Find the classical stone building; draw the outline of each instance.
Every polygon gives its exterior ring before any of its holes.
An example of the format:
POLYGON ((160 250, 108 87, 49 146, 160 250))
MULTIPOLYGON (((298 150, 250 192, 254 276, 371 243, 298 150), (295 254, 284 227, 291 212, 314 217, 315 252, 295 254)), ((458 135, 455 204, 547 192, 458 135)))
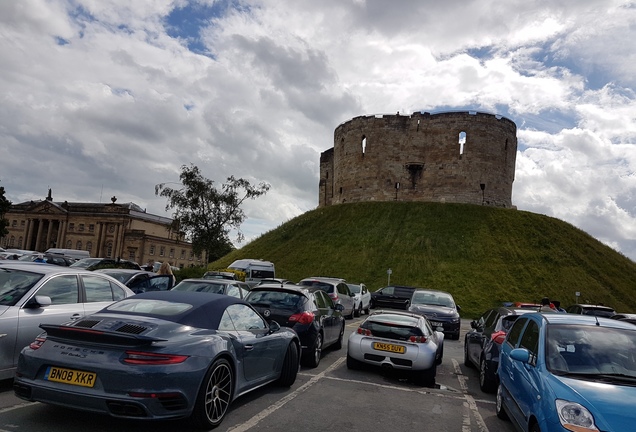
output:
POLYGON ((377 115, 356 117, 338 126, 334 134, 334 147, 322 153, 320 160, 319 207, 348 202, 373 201, 419 201, 468 203, 512 208, 512 185, 514 180, 517 143, 515 122, 501 116, 478 112, 447 112, 435 114, 415 112, 410 115, 377 115))
POLYGON ((167 261, 172 265, 180 268, 207 264, 204 257, 193 255, 191 244, 183 240, 183 235, 172 230, 172 219, 147 213, 134 203, 117 204, 114 196, 111 203, 86 203, 54 202, 50 191, 45 200, 31 201, 15 204, 4 216, 9 222, 8 230, 9 234, 0 240, 0 244, 5 248, 33 250, 42 252, 54 247, 89 251, 91 257, 106 257, 127 259, 142 264, 146 263, 151 259, 157 262, 167 261))

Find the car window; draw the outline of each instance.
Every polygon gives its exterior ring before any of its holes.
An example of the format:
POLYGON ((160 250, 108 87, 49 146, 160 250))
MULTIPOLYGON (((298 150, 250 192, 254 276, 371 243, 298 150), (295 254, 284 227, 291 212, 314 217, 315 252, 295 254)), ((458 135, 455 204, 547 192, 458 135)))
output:
POLYGON ((391 286, 383 288, 382 289, 378 291, 383 295, 393 295, 395 290, 395 288, 391 286))
POLYGON ((529 351, 530 355, 529 363, 533 365, 536 364, 536 360, 538 347, 539 333, 539 328, 536 322, 530 319, 521 337, 519 345, 520 348, 525 348, 529 351))
POLYGON ((64 275, 60 276, 54 277, 48 281, 41 287, 37 291, 36 295, 50 296, 52 304, 70 304, 79 302, 79 286, 77 278, 75 275, 64 275))
POLYGON ((395 295, 402 297, 409 297, 409 298, 413 295, 414 291, 414 290, 409 289, 405 288, 396 288, 395 292, 395 295))
POLYGON ((362 286, 362 294, 366 294, 368 291, 367 287, 363 285, 362 286))
POLYGON ((498 312, 496 310, 492 310, 490 314, 487 315, 484 322, 484 326, 487 327, 491 327, 495 323, 499 316, 498 312))
POLYGON ((347 285, 342 283, 341 283, 337 285, 338 292, 343 295, 349 296, 350 294, 350 292, 347 285))
POLYGON ((112 288, 109 280, 97 276, 89 275, 82 275, 81 277, 85 289, 86 299, 87 302, 95 302, 114 301, 112 288))
POLYGON ((517 344, 522 331, 528 319, 518 319, 512 327, 507 336, 506 342, 515 348, 517 344))
POLYGON ((223 314, 219 323, 218 330, 227 331, 236 331, 232 320, 230 316, 230 314, 227 309, 223 314))
POLYGON ((322 292, 321 291, 317 291, 313 294, 314 297, 314 301, 317 308, 322 309, 327 308, 327 305, 324 298, 328 296, 324 296, 322 292))
POLYGON ((267 328, 267 325, 263 318, 256 312, 248 306, 241 304, 235 304, 227 307, 226 311, 229 315, 236 330, 239 331, 262 330, 267 328))
POLYGON ((241 294, 239 288, 236 286, 232 285, 228 285, 226 294, 233 297, 241 298, 241 294))
POLYGON ((0 305, 9 306, 13 306, 43 277, 41 274, 16 270, 0 269, 0 305))
POLYGON ((335 303, 334 303, 332 298, 329 296, 325 294, 321 295, 324 299, 325 307, 329 308, 330 309, 335 309, 335 303))

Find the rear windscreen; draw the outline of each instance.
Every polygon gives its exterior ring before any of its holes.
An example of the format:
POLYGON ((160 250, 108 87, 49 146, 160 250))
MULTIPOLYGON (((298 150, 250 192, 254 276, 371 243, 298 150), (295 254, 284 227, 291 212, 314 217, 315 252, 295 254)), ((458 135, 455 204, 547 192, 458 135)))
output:
POLYGON ((301 280, 300 285, 316 288, 328 293, 333 293, 334 291, 334 286, 330 284, 321 282, 319 281, 302 281, 301 280))
POLYGON ((251 291, 245 300, 252 304, 269 308, 283 309, 296 310, 302 305, 305 298, 302 294, 289 292, 277 291, 251 291))
POLYGON ((422 334, 421 330, 417 327, 407 326, 396 324, 382 323, 368 320, 360 327, 370 330, 373 336, 397 340, 407 340, 412 336, 421 336, 422 334))

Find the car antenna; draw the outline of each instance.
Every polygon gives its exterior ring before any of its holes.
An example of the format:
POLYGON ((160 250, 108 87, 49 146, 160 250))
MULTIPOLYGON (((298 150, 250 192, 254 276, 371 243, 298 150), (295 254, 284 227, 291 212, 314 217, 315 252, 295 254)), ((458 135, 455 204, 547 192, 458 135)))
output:
POLYGON ((598 319, 598 316, 594 315, 596 320, 596 326, 600 326, 600 323, 598 319))

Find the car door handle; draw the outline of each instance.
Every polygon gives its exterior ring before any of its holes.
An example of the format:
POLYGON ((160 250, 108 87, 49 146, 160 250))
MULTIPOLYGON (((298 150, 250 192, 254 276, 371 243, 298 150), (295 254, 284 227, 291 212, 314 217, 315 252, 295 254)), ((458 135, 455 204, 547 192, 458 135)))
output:
POLYGON ((77 320, 83 317, 83 315, 79 314, 74 314, 69 318, 72 320, 77 320))
POLYGON ((253 349, 254 347, 253 345, 249 344, 247 345, 245 345, 244 348, 246 351, 249 351, 253 349))

